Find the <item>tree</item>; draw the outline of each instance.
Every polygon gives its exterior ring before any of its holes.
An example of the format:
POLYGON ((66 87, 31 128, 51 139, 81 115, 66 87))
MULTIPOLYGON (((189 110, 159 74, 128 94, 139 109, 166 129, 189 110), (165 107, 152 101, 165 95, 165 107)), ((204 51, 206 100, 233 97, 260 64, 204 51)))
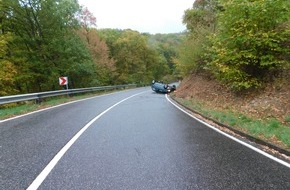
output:
POLYGON ((117 41, 121 36, 123 32, 122 30, 114 29, 100 29, 97 31, 100 38, 105 41, 108 47, 109 51, 109 57, 112 58, 113 58, 116 53, 117 53, 116 44, 117 41))
POLYGON ((216 27, 216 13, 219 8, 218 4, 216 0, 196 0, 194 3, 192 8, 185 11, 183 18, 183 23, 186 24, 187 29, 191 35, 200 35, 205 29, 209 31, 214 32, 216 27))
POLYGON ((87 76, 84 74, 89 74, 93 75, 94 66, 88 50, 86 48, 80 38, 77 36, 75 31, 79 28, 79 23, 76 17, 78 15, 80 8, 76 0, 48 0, 44 1, 38 0, 3 0, 0 4, 4 14, 2 18, 2 30, 5 34, 10 33, 14 36, 13 40, 9 41, 9 54, 7 58, 14 66, 18 73, 15 79, 15 87, 21 92, 35 92, 47 90, 52 90, 60 88, 57 83, 58 76, 63 76, 70 75, 70 86, 81 87, 89 84, 82 82, 87 76), (73 80, 77 76, 79 80, 73 80))
POLYGON ((83 41, 86 45, 86 47, 89 51, 93 61, 95 65, 95 68, 94 81, 96 81, 96 85, 105 85, 112 84, 114 79, 115 73, 115 61, 111 58, 109 58, 109 50, 105 41, 100 39, 99 37, 96 29, 90 28, 84 29, 86 28, 81 28, 78 32, 79 35, 83 41))
POLYGON ((9 34, 0 34, 0 96, 3 96, 12 94, 16 92, 18 92, 12 87, 14 87, 15 77, 17 73, 16 74, 16 70, 14 66, 10 61, 6 59, 8 53, 8 47, 7 45, 9 41, 13 38, 11 34, 7 33, 9 34))
POLYGON ((152 35, 129 30, 103 29, 97 31, 101 39, 105 40, 108 46, 110 54, 110 57, 116 60, 116 72, 118 76, 115 81, 119 83, 125 82, 144 83, 150 83, 151 80, 162 80, 166 75, 171 76, 175 69, 172 65, 173 56, 175 56, 176 52, 175 50, 178 43, 180 43, 180 36, 177 34, 160 34, 152 35))
MULTIPOLYGON (((120 84, 121 83, 131 83, 144 84, 144 83, 148 84, 154 77, 153 75, 155 67, 156 69, 162 60, 158 55, 158 52, 148 46, 148 37, 143 35, 138 32, 130 30, 125 30, 121 32, 120 36, 118 32, 113 32, 117 40, 111 43, 110 47, 110 51, 113 52, 113 57, 116 62, 116 71, 117 75, 116 82, 120 84)), ((109 32, 112 34, 112 31, 109 32)))
POLYGON ((175 59, 176 66, 178 71, 184 76, 196 71, 201 72, 205 72, 208 57, 207 56, 207 49, 210 45, 209 37, 216 32, 216 13, 218 8, 217 1, 211 0, 198 0, 194 3, 192 8, 185 11, 183 18, 183 23, 186 24, 187 30, 187 34, 182 45, 180 46, 177 59, 175 59))
POLYGON ((96 19, 90 11, 86 8, 82 8, 82 10, 78 18, 79 22, 81 23, 81 27, 77 32, 80 37, 86 45, 87 48, 90 52, 90 54, 95 65, 95 76, 94 80, 96 85, 102 85, 113 84, 115 67, 115 61, 111 58, 109 56, 109 50, 105 41, 100 38, 98 33, 96 29, 92 27, 96 27, 96 19))
POLYGON ((79 21, 81 26, 83 26, 81 27, 87 29, 98 26, 96 24, 96 17, 87 9, 89 8, 83 7, 82 8, 80 14, 78 16, 78 21, 79 21))
POLYGON ((175 33, 177 34, 162 34, 148 35, 149 40, 149 44, 151 48, 155 49, 158 51, 159 55, 164 57, 167 69, 164 68, 162 74, 165 75, 173 75, 173 74, 175 71, 175 65, 173 61, 173 60, 177 55, 177 47, 181 44, 183 35, 185 34, 179 33, 181 34, 175 33))
MULTIPOLYGON (((137 78, 142 78, 141 76, 146 73, 145 62, 144 58, 145 54, 146 46, 146 41, 144 37, 143 37, 137 32, 131 30, 127 30, 123 32, 121 37, 117 40, 116 45, 117 52, 114 56, 116 60, 116 66, 118 75, 119 75, 117 80, 121 82, 122 83, 135 83, 137 78)), ((139 84, 142 81, 138 81, 139 84)))
POLYGON ((219 14, 218 20, 219 24, 217 35, 212 38, 213 45, 211 49, 213 53, 213 61, 209 64, 213 72, 218 78, 231 86, 234 90, 241 90, 260 86, 265 78, 271 74, 273 70, 282 70, 289 67, 290 43, 290 2, 286 0, 278 0, 274 1, 268 0, 221 0, 220 2, 224 9, 219 14))

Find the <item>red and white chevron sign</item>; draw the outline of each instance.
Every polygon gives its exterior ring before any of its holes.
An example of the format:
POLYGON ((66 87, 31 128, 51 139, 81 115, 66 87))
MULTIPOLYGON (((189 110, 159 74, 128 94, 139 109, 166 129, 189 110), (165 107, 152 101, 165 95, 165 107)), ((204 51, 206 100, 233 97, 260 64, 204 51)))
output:
POLYGON ((59 77, 59 84, 62 85, 67 85, 68 83, 68 78, 66 77, 59 77))

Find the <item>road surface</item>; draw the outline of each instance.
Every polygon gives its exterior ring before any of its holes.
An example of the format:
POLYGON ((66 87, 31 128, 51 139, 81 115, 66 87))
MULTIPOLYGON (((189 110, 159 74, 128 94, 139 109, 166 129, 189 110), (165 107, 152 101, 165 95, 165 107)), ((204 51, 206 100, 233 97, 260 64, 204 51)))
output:
POLYGON ((138 189, 142 190, 165 189, 246 189, 290 189, 290 168, 271 159, 215 131, 182 112, 170 103, 163 94, 158 94, 145 87, 96 97, 45 110, 14 119, 0 122, 0 189, 6 190, 25 189, 65 189, 69 190, 90 189, 138 189))

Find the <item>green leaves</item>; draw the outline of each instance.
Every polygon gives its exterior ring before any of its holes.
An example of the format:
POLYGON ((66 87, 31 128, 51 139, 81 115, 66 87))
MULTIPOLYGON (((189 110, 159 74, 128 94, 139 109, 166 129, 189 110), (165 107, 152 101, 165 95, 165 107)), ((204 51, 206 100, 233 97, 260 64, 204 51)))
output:
POLYGON ((290 67, 290 1, 286 0, 219 0, 217 5, 211 1, 202 0, 194 3, 193 9, 185 11, 184 21, 189 31, 188 40, 184 44, 182 51, 180 53, 179 68, 194 70, 198 68, 206 69, 216 76, 216 78, 227 84, 233 89, 238 91, 261 86, 266 79, 270 78, 272 71, 281 72, 290 67), (206 21, 213 20, 210 24, 206 21), (205 60, 206 65, 202 60, 205 60))
POLYGON ((223 78, 223 80, 230 84, 234 89, 239 90, 260 86, 264 77, 268 74, 271 69, 279 68, 288 61, 283 58, 290 52, 285 46, 285 42, 290 39, 288 38, 285 32, 289 26, 285 25, 288 20, 289 22, 289 13, 285 7, 287 3, 285 0, 279 0, 275 1, 263 0, 248 1, 240 0, 222 0, 221 3, 224 8, 224 11, 220 13, 218 18, 219 26, 219 30, 213 42, 215 57, 211 64, 216 66, 216 68, 221 71, 217 65, 226 65, 228 69, 220 74, 219 72, 215 72, 218 78, 223 78), (288 18, 284 16, 288 14, 288 18), (223 52, 219 50, 224 49, 223 52))
POLYGON ((0 94, 26 93, 62 89, 58 84, 58 77, 63 76, 69 76, 69 88, 76 88, 92 86, 130 83, 149 84, 153 79, 161 80, 166 76, 169 80, 174 72, 173 58, 176 54, 175 46, 180 40, 179 36, 174 34, 170 35, 159 35, 141 34, 138 32, 130 30, 117 30, 111 29, 97 30, 91 27, 96 26, 96 18, 85 8, 80 7, 77 0, 0 0, 0 75, 0 94), (154 41, 155 45, 150 45, 150 40, 154 41))
POLYGON ((13 79, 13 86, 11 88, 17 88, 21 92, 34 92, 61 89, 58 83, 58 76, 69 76, 70 87, 84 87, 93 85, 89 79, 95 78, 98 68, 94 65, 92 56, 82 40, 75 32, 80 26, 76 16, 83 14, 76 0, 45 0, 47 1, 33 0, 22 1, 14 0, 4 0, 0 2, 0 7, 3 11, 4 15, 0 15, 1 27, 1 36, 5 36, 9 33, 13 38, 9 40, 4 53, 4 60, 9 62, 18 73, 13 79))
POLYGON ((174 69, 172 62, 172 58, 176 53, 174 47, 176 47, 176 41, 179 41, 179 36, 175 34, 158 34, 154 35, 146 34, 140 34, 138 31, 128 30, 103 29, 98 31, 98 33, 102 39, 105 39, 108 45, 111 58, 116 61, 115 62, 116 71, 113 73, 116 74, 115 83, 121 84, 126 83, 149 84, 153 79, 157 80, 161 80, 167 75, 172 74, 174 69))
POLYGON ((8 34, 1 34, 0 37, 0 96, 3 96, 8 94, 15 93, 16 91, 13 87, 15 80, 15 76, 17 73, 15 68, 13 64, 8 60, 6 55, 8 52, 8 46, 9 42, 13 39, 13 37, 11 33, 6 33, 8 34))
POLYGON ((147 45, 146 38, 137 32, 130 30, 125 30, 115 43, 116 51, 114 57, 116 60, 116 65, 117 71, 120 77, 120 81, 132 83, 137 81, 137 83, 142 83, 151 81, 152 76, 149 81, 149 79, 143 74, 147 74, 147 70, 151 63, 149 62, 148 57, 150 51, 147 45))
POLYGON ((178 57, 175 61, 177 69, 182 75, 187 75, 193 72, 198 72, 203 71, 207 68, 206 64, 209 58, 208 53, 208 49, 211 45, 211 42, 209 40, 210 35, 214 33, 216 29, 216 15, 217 5, 216 1, 210 0, 200 0, 202 1, 197 1, 193 4, 193 8, 186 10, 183 18, 183 22, 186 26, 188 31, 187 35, 184 39, 183 43, 180 47, 178 53, 178 57))

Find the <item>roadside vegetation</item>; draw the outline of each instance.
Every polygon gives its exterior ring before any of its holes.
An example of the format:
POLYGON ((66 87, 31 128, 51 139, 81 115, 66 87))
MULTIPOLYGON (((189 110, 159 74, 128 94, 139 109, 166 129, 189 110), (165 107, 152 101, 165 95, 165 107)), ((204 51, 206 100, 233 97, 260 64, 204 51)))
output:
POLYGON ((286 0, 278 0, 274 1, 268 0, 196 0, 192 8, 185 11, 183 22, 186 24, 188 31, 184 44, 180 46, 179 57, 175 60, 178 69, 183 77, 195 72, 202 73, 207 73, 236 92, 242 92, 253 89, 261 88, 277 79, 289 74, 290 64, 290 1, 286 0))
MULTIPOLYGON (((44 1, 34 0, 0 0, 0 96, 57 90, 64 88, 58 84, 58 77, 67 75, 69 82, 69 88, 75 88, 134 83, 138 85, 149 85, 152 80, 162 80, 167 83, 182 80, 181 84, 174 96, 180 102, 212 118, 252 135, 283 147, 289 150, 290 146, 290 49, 290 0, 195 0, 191 9, 185 10, 183 20, 187 28, 185 32, 177 34, 149 34, 131 30, 107 29, 97 29, 96 18, 84 7, 80 7, 76 0, 48 0, 44 1)), ((1 107, 0 117, 4 118, 42 108, 50 104, 55 104, 66 102, 66 98, 56 103, 54 99, 37 106, 31 103, 23 104, 14 104, 14 108, 1 107)))
MULTIPOLYGON (((15 103, 7 104, 1 108, 0 116, 0 120, 2 120, 21 115, 29 113, 35 111, 51 107, 70 102, 84 99, 97 96, 97 95, 101 95, 109 92, 89 92, 91 93, 69 95, 48 98, 44 99, 41 103, 35 103, 35 101, 28 101, 20 103, 15 103)), ((111 93, 115 91, 109 91, 111 93)))
POLYGON ((183 80, 174 97, 183 104, 205 115, 256 137, 290 150, 290 125, 289 121, 290 113, 290 81, 290 0, 279 0, 275 1, 265 0, 196 0, 192 8, 185 11, 183 21, 188 30, 185 40, 179 48, 179 52, 175 60, 177 70, 183 80))
MULTIPOLYGON (((258 139, 268 142, 284 149, 290 151, 290 125, 285 124, 274 118, 253 118, 247 115, 238 112, 234 112, 230 109, 226 110, 219 110, 212 107, 207 106, 198 101, 193 100, 195 99, 191 99, 173 98, 178 102, 183 105, 207 117, 224 124, 232 128, 240 131, 244 133, 252 136, 258 139)), ((287 122, 287 118, 285 121, 287 122)))
POLYGON ((130 30, 106 29, 97 29, 96 17, 90 13, 86 7, 81 7, 76 0, 47 0, 43 1, 37 0, 0 0, 0 96, 57 90, 64 88, 58 84, 58 78, 62 76, 68 77, 69 88, 79 88, 120 84, 149 84, 153 79, 158 80, 163 80, 163 76, 169 79, 174 79, 173 75, 174 69, 172 59, 176 54, 175 48, 180 44, 182 34, 175 34, 153 35, 130 30))

